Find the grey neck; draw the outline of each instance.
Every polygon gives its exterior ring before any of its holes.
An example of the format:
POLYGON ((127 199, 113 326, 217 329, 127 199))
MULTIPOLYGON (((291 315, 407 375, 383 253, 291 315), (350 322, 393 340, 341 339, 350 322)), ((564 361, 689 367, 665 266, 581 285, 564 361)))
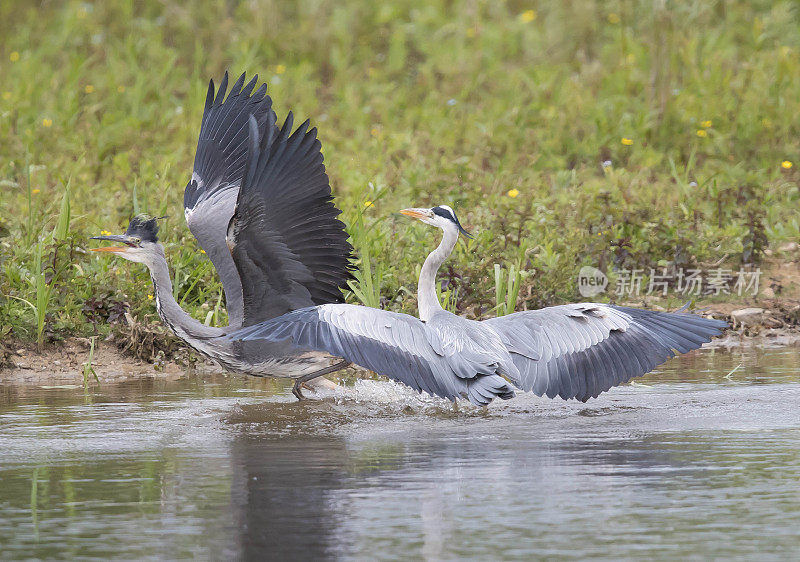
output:
POLYGON ((453 226, 444 228, 442 240, 437 248, 429 254, 424 263, 421 270, 418 287, 418 302, 419 316, 422 321, 428 321, 435 312, 442 310, 437 294, 435 285, 437 272, 441 265, 452 253, 458 238, 458 230, 453 226))
POLYGON ((154 288, 156 304, 159 315, 168 327, 179 337, 194 347, 194 343, 198 340, 205 340, 223 335, 224 331, 220 328, 210 327, 194 319, 179 306, 172 294, 172 284, 167 263, 163 256, 158 256, 153 262, 148 264, 154 288))

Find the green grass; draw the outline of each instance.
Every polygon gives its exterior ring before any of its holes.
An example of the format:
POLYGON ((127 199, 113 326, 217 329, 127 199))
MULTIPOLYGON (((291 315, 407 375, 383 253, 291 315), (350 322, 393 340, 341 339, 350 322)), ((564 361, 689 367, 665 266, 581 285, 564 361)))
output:
POLYGON ((448 307, 469 315, 495 314, 499 298, 503 312, 578 299, 575 278, 582 265, 598 266, 614 278, 614 269, 714 263, 725 256, 728 266, 759 259, 766 246, 797 239, 800 155, 800 12, 794 2, 668 2, 565 2, 166 2, 51 3, 3 2, 0 8, 0 323, 22 340, 106 331, 103 318, 127 303, 138 320, 155 319, 149 277, 142 266, 86 252, 89 237, 103 230, 121 231, 136 210, 171 217, 161 226, 179 301, 201 321, 224 323, 218 281, 182 220, 182 191, 189 177, 208 79, 248 71, 267 80, 280 119, 289 109, 318 125, 332 185, 362 259, 370 260, 349 300, 414 313, 418 267, 437 239, 430 228, 396 214, 403 207, 451 204, 475 239, 462 242, 441 273, 448 307), (63 216, 65 185, 70 185, 68 234, 57 244, 43 244, 63 216), (520 288, 496 280, 494 264, 520 272, 520 288), (59 274, 42 274, 46 264, 55 264, 59 274))

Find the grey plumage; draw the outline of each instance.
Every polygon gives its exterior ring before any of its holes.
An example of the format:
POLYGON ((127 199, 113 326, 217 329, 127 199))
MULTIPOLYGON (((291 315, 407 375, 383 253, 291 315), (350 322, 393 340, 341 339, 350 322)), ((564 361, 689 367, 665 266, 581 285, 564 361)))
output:
POLYGON ((342 301, 341 287, 350 279, 349 260, 352 248, 348 242, 343 223, 336 218, 341 212, 334 206, 315 129, 308 130, 309 121, 305 122, 292 134, 293 117, 290 111, 281 130, 274 127, 274 118, 268 118, 266 129, 260 129, 254 116, 249 119, 248 156, 234 215, 228 227, 227 240, 242 283, 244 311, 243 326, 249 326, 263 319, 275 317, 298 308, 325 303, 342 301))
POLYGON ((491 343, 476 336, 482 332, 478 322, 454 322, 455 315, 443 311, 426 323, 408 315, 350 304, 328 304, 294 311, 282 316, 232 333, 231 338, 249 341, 290 342, 300 348, 329 353, 403 383, 416 390, 449 399, 464 397, 477 404, 486 405, 496 396, 509 398, 514 396, 513 387, 501 375, 506 375, 518 380, 518 373, 508 353, 502 346, 493 348, 491 343))
POLYGON ((183 311, 174 299, 163 247, 158 241, 156 219, 135 217, 124 235, 95 237, 124 244, 100 249, 146 265, 150 270, 158 313, 166 324, 190 346, 231 370, 248 374, 309 379, 353 362, 423 391, 450 399, 463 397, 478 405, 514 397, 514 386, 543 395, 585 400, 648 371, 674 355, 694 349, 721 331, 725 323, 688 314, 669 314, 598 304, 574 304, 521 313, 477 323, 442 310, 434 284, 437 270, 452 252, 460 231, 466 235, 453 210, 446 206, 401 211, 443 230, 442 241, 423 263, 418 288, 419 319, 406 315, 341 303, 341 290, 350 278, 351 248, 332 198, 316 131, 306 122, 293 132, 292 113, 279 129, 265 85, 254 92, 257 77, 245 85, 243 74, 227 93, 227 73, 216 96, 212 82, 209 87, 192 178, 183 194, 187 223, 213 262, 223 282, 230 321, 228 328, 207 327, 183 311))
POLYGON ((533 311, 521 312, 485 321, 502 339, 520 373, 522 389, 550 397, 573 398, 584 401, 638 376, 644 375, 677 353, 684 353, 697 348, 721 332, 727 323, 687 313, 666 313, 593 303, 583 303, 558 306, 533 311))
POLYGON ((246 85, 243 73, 226 96, 228 77, 227 72, 215 96, 213 80, 209 86, 192 177, 184 192, 184 207, 187 224, 215 266, 223 284, 230 327, 249 325, 304 306, 342 301, 341 290, 350 278, 351 247, 343 223, 336 218, 341 212, 333 205, 330 187, 315 129, 308 130, 308 120, 292 133, 293 115, 289 113, 282 128, 278 128, 276 116, 264 84, 254 92, 257 76, 246 85))
POLYGON ((248 153, 249 120, 252 115, 262 129, 270 122, 274 128, 275 118, 271 98, 266 95, 266 83, 251 95, 258 79, 257 75, 243 88, 245 73, 235 82, 226 99, 228 76, 226 71, 216 96, 213 79, 209 85, 191 179, 184 190, 184 214, 190 230, 213 263, 223 285, 230 326, 241 326, 243 315, 243 302, 241 282, 226 240, 227 229, 234 212, 248 153))
POLYGON ((281 343, 232 341, 224 336, 232 330, 274 317, 298 308, 343 301, 341 290, 351 278, 351 249, 343 223, 336 218, 340 212, 333 204, 330 187, 315 129, 308 130, 308 121, 294 132, 291 112, 280 129, 264 84, 256 90, 257 76, 245 85, 244 73, 229 90, 227 72, 216 94, 213 81, 209 85, 192 176, 184 192, 184 210, 188 226, 214 264, 224 287, 229 324, 226 328, 207 327, 184 312, 172 296, 172 286, 163 248, 155 236, 158 227, 155 219, 135 217, 125 235, 95 237, 120 242, 125 245, 95 250, 114 252, 128 260, 147 264, 153 281, 157 309, 163 321, 192 348, 234 371, 258 375, 298 378, 328 371, 337 359, 326 353, 317 353, 281 343))
POLYGON ((451 208, 444 206, 428 209, 409 209, 401 212, 444 230, 441 244, 424 260, 418 289, 420 318, 355 305, 335 304, 306 308, 231 333, 234 340, 285 342, 304 349, 330 353, 423 391, 449 399, 463 397, 478 405, 486 405, 496 398, 508 399, 514 396, 514 386, 537 394, 585 401, 649 371, 675 355, 701 346, 725 327, 727 323, 687 313, 665 313, 592 303, 572 304, 513 314, 480 322, 463 319, 442 309, 435 295, 435 275, 442 262, 450 255, 462 228, 451 208))

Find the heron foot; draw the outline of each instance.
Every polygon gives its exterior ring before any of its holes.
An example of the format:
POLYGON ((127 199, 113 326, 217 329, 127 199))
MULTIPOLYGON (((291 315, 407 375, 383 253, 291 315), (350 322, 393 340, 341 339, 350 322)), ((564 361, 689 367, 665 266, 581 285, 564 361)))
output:
POLYGON ((350 362, 346 361, 342 361, 340 362, 312 373, 300 377, 295 380, 292 390, 292 393, 301 401, 307 398, 302 393, 303 386, 307 389, 312 390, 314 389, 304 383, 306 382, 342 369, 350 365, 350 362))
POLYGON ((299 401, 305 400, 305 396, 303 394, 301 388, 306 385, 300 379, 296 379, 292 389, 292 393, 296 396, 299 401))

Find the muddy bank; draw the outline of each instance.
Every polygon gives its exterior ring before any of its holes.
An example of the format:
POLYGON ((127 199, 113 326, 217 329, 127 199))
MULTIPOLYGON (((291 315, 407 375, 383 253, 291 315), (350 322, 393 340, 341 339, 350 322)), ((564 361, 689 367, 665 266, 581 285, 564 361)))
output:
MULTIPOLYGON (((94 353, 90 364, 100 381, 113 382, 146 378, 170 380, 179 378, 189 372, 208 374, 224 372, 219 366, 205 360, 187 348, 161 325, 145 326, 128 318, 128 325, 117 329, 113 335, 105 340, 96 339, 94 353)), ((12 340, 0 343, 0 383, 21 384, 84 384, 84 366, 90 363, 91 341, 85 338, 69 338, 65 341, 46 345, 41 350, 34 344, 12 340)), ((762 298, 757 304, 719 303, 706 307, 706 314, 729 321, 731 328, 723 336, 706 345, 718 348, 727 348, 752 345, 766 347, 800 345, 800 302, 792 299, 766 301, 762 298)), ((626 304, 664 310, 658 304, 645 302, 632 302, 626 304)))
MULTIPOLYGON (((36 345, 9 342, 6 346, 4 361, 0 369, 0 383, 27 384, 84 384, 84 365, 90 362, 90 343, 88 339, 80 338, 70 338, 58 344, 48 344, 40 351, 36 345)), ((125 380, 148 377, 174 379, 183 375, 189 366, 184 363, 173 360, 164 360, 156 363, 144 361, 120 349, 114 342, 96 341, 91 366, 100 381, 115 382, 125 380)), ((95 383, 93 376, 89 375, 90 383, 95 383)))

